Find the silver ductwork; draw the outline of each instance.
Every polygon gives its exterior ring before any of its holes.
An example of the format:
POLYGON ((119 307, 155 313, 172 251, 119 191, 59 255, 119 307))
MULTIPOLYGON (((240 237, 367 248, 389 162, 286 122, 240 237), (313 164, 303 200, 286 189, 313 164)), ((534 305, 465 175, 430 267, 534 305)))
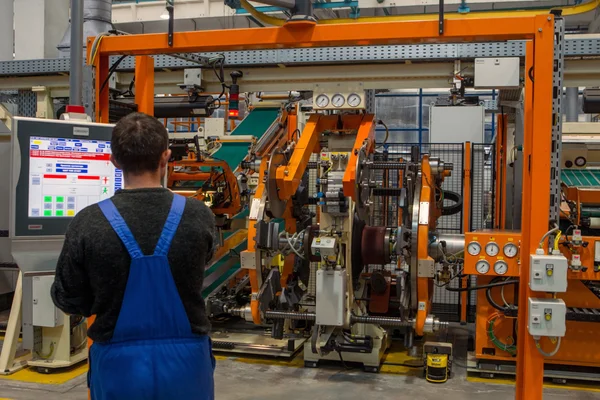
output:
MULTIPOLYGON (((106 32, 112 29, 112 0, 78 0, 83 1, 84 7, 83 46, 84 50, 87 46, 87 37, 95 37, 101 33, 106 32)), ((64 58, 70 57, 70 52, 71 42, 70 37, 71 25, 70 23, 60 43, 57 47, 59 51, 59 57, 64 58)))

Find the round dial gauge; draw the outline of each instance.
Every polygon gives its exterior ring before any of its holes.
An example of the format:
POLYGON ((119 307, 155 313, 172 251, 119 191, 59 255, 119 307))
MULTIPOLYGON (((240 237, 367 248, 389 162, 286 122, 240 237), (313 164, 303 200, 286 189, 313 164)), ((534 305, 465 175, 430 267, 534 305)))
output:
POLYGON ((467 247, 467 250, 470 255, 475 256, 479 255, 481 251, 481 245, 477 242, 470 242, 467 247))
POLYGON ((582 156, 575 158, 575 165, 579 167, 582 167, 586 165, 587 161, 585 157, 580 157, 582 156))
POLYGON ((507 273, 508 271, 508 264, 504 261, 497 261, 494 265, 494 272, 499 275, 503 275, 507 273))
POLYGON ((326 107, 328 106, 330 101, 328 96, 324 94, 321 94, 317 96, 316 101, 316 105, 321 108, 326 107))
POLYGON ((498 255, 500 250, 498 245, 496 243, 492 242, 491 242, 487 244, 485 248, 486 254, 489 256, 494 257, 498 255))
POLYGON ((509 258, 512 258, 516 256, 518 252, 518 247, 513 243, 509 243, 504 246, 503 251, 504 255, 509 258))
POLYGON ((489 272, 490 268, 490 264, 485 260, 481 260, 477 262, 475 266, 478 273, 481 274, 486 274, 489 272))
POLYGON ((361 104, 362 100, 360 96, 361 95, 355 94, 357 93, 353 93, 348 96, 348 104, 352 107, 357 107, 361 104))
POLYGON ((333 106, 338 107, 342 107, 345 103, 345 99, 343 95, 339 94, 335 94, 332 98, 332 102, 333 106))

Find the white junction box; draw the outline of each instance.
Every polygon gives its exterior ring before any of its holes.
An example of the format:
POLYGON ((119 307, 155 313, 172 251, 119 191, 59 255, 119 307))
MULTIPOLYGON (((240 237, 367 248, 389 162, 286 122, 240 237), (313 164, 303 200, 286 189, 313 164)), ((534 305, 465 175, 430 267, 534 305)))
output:
POLYGON ((321 269, 317 271, 316 292, 316 324, 328 326, 343 326, 346 314, 346 272, 343 270, 325 270, 321 269))
POLYGON ((316 256, 326 257, 337 256, 337 248, 336 239, 333 237, 315 237, 311 245, 312 253, 316 256))
POLYGON ((558 293, 567 291, 567 282, 568 262, 567 258, 561 255, 531 255, 530 272, 530 286, 531 290, 536 291, 558 293))
POLYGON ((562 299, 549 299, 529 298, 529 315, 528 328, 530 335, 538 337, 561 337, 565 336, 566 330, 566 305, 562 299))
POLYGON ((476 58, 474 66, 474 86, 478 89, 500 89, 519 88, 520 84, 520 61, 519 57, 497 57, 493 58, 476 58))
POLYGON ((64 313, 54 306, 51 296, 51 287, 54 280, 54 275, 43 275, 41 276, 34 276, 32 279, 32 306, 33 310, 32 315, 32 325, 42 327, 53 327, 62 326, 64 322, 64 313))
POLYGON ((429 139, 430 143, 456 143, 468 141, 476 143, 484 143, 485 121, 485 108, 482 106, 442 106, 430 105, 429 139))

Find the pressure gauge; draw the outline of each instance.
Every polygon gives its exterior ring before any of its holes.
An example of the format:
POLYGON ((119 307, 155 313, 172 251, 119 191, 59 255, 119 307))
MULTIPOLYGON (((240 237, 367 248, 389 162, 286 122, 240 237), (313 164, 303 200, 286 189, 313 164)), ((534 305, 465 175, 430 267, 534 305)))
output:
POLYGON ((353 93, 348 96, 348 102, 349 106, 354 107, 358 107, 361 103, 362 101, 361 96, 355 93, 353 93))
POLYGON ((328 106, 330 101, 328 96, 324 94, 321 94, 317 96, 316 100, 316 104, 319 108, 323 108, 328 106))
POLYGON ((500 251, 499 247, 495 242, 491 242, 487 244, 485 248, 486 254, 491 257, 494 257, 498 255, 500 251))
POLYGON ((481 246, 478 242, 472 241, 474 242, 470 242, 467 247, 467 250, 470 255, 475 256, 479 255, 481 251, 481 246))
POLYGON ((517 255, 518 251, 518 247, 513 243, 507 243, 503 248, 503 252, 506 257, 511 258, 515 257, 517 255))
POLYGON ((339 94, 335 94, 332 98, 332 102, 333 106, 338 107, 342 107, 345 103, 345 99, 343 95, 339 94))
POLYGON ((508 264, 504 261, 497 261, 494 265, 494 272, 499 275, 503 275, 507 273, 508 271, 508 264))
POLYGON ((486 274, 489 272, 490 268, 490 264, 485 260, 481 260, 477 262, 475 266, 478 273, 481 274, 486 274))
POLYGON ((580 156, 575 159, 575 165, 579 167, 582 167, 586 165, 587 161, 585 157, 580 156))

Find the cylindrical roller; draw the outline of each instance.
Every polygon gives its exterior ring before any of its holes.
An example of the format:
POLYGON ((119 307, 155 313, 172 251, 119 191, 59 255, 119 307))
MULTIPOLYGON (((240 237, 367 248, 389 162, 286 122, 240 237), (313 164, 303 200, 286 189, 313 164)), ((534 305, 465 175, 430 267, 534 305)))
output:
MULTIPOLYGON (((351 323, 375 324, 377 325, 393 327, 411 327, 415 324, 413 320, 402 320, 397 318, 370 316, 363 316, 351 315, 351 323)), ((282 319, 295 320, 316 321, 316 313, 289 312, 279 311, 267 311, 264 316, 268 319, 282 319)))
POLYGON ((298 312, 273 311, 272 311, 268 311, 264 314, 267 319, 280 319, 297 320, 314 321, 316 318, 316 314, 307 312, 306 313, 298 312))
POLYGON ((403 188, 397 188, 384 187, 380 188, 374 188, 372 192, 373 196, 399 196, 402 194, 403 188))
POLYGON ((373 170, 398 170, 403 169, 407 166, 405 162, 393 162, 375 161, 375 162, 370 163, 369 168, 373 170))
POLYGON ((362 260, 365 265, 369 264, 382 265, 390 263, 389 242, 386 244, 386 235, 389 228, 381 227, 366 226, 363 231, 361 244, 362 260))
POLYGON ((464 240, 464 234, 441 234, 443 235, 438 235, 437 240, 429 244, 429 255, 435 260, 440 260, 443 256, 440 247, 440 242, 445 242, 446 245, 445 250, 446 255, 456 254, 464 250, 465 245, 464 240))

